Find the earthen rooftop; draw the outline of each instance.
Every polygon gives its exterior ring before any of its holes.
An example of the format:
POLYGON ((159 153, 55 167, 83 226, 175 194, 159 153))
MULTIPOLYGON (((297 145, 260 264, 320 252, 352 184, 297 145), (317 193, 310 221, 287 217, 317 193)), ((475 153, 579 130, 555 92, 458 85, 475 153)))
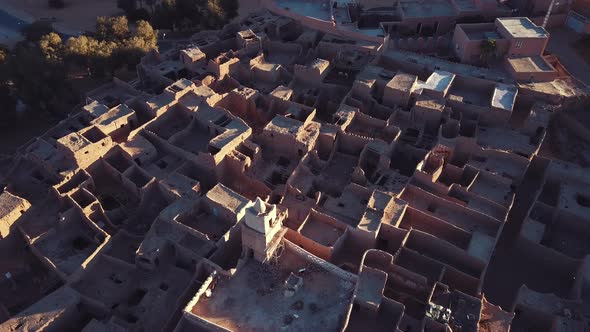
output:
MULTIPOLYGON (((161 54, 153 50, 138 66, 138 79, 131 84, 117 80, 88 94, 87 103, 49 131, 24 145, 12 156, 0 156, 0 330, 13 331, 219 331, 466 331, 582 331, 589 326, 590 241, 590 146, 586 112, 588 88, 564 72, 543 80, 517 83, 504 68, 489 69, 399 49, 393 37, 368 38, 349 23, 352 1, 265 1, 265 7, 279 2, 283 9, 256 12, 221 31, 200 32, 184 45, 161 54), (319 21, 296 16, 320 12, 319 21)), ((455 15, 455 11, 476 12, 484 5, 502 9, 496 2, 457 0, 425 2, 405 0, 395 7, 368 0, 369 11, 358 15, 381 15, 403 28, 404 18, 455 15)), ((525 19, 510 18, 502 22, 516 37, 543 35, 525 19)), ((511 57, 506 62, 527 72, 535 58, 511 57)), ((434 46, 443 39, 420 40, 434 46)))
POLYGON ((544 37, 548 35, 547 31, 541 27, 534 24, 527 18, 519 17, 514 18, 499 18, 497 19, 501 26, 504 27, 509 34, 513 38, 535 38, 544 37))

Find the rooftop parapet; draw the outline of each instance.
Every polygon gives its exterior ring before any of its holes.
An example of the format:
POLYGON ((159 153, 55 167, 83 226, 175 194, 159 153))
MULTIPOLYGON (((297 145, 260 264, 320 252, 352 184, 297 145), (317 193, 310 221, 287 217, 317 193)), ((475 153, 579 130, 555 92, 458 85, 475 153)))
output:
POLYGON ((503 84, 499 84, 495 87, 491 103, 492 109, 496 109, 501 110, 512 112, 513 110, 518 91, 516 87, 503 84))
POLYGON ((548 32, 543 28, 538 26, 532 22, 529 18, 523 17, 512 17, 508 18, 496 18, 496 25, 498 28, 500 33, 506 38, 548 38, 549 36, 548 32))
POLYGON ((8 236, 11 230, 13 223, 31 207, 31 204, 25 199, 17 196, 5 191, 0 194, 0 239, 4 238, 8 236))

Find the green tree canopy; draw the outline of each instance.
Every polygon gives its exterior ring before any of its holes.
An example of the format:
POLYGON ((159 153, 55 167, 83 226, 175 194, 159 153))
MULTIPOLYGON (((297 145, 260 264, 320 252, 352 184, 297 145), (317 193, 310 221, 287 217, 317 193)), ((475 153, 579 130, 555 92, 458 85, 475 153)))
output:
POLYGON ((71 55, 85 57, 90 56, 94 50, 98 46, 98 42, 96 39, 83 35, 76 37, 72 37, 68 39, 65 46, 66 48, 66 54, 71 55))
POLYGON ((480 46, 480 61, 481 61, 483 65, 485 65, 489 66, 496 57, 497 48, 497 44, 495 39, 485 39, 481 41, 480 46))
POLYGON ((24 103, 33 108, 54 113, 60 113, 71 110, 71 107, 77 102, 78 98, 73 88, 67 79, 67 71, 63 63, 54 61, 50 62, 46 60, 39 47, 30 47, 25 44, 17 44, 13 52, 10 63, 11 77, 17 90, 18 96, 22 99, 24 103))
POLYGON ((52 32, 40 38, 39 46, 43 54, 47 59, 54 60, 59 60, 62 56, 64 46, 61 38, 56 32, 52 32))
POLYGON ((169 29, 175 28, 183 30, 206 29, 216 29, 220 28, 231 19, 237 16, 239 7, 239 0, 164 0, 161 4, 157 5, 152 17, 152 23, 155 27, 169 29))
POLYGON ((102 16, 97 18, 96 23, 96 35, 99 40, 103 40, 118 41, 125 39, 129 36, 129 26, 127 18, 125 16, 109 17, 102 16))
POLYGON ((114 75, 115 71, 124 66, 133 68, 147 51, 157 47, 157 33, 147 21, 138 21, 135 29, 131 33, 126 17, 102 17, 97 19, 97 36, 82 35, 70 38, 65 41, 46 24, 35 24, 26 31, 29 41, 20 43, 11 51, 0 49, 0 106, 8 103, 12 97, 10 92, 13 85, 19 98, 31 108, 58 114, 71 111, 72 107, 80 101, 73 83, 83 73, 90 72, 95 77, 114 75))
POLYGON ((9 52, 8 48, 7 48, 3 45, 1 46, 0 47, 0 65, 5 64, 9 58, 9 52))
POLYGON ((139 38, 143 40, 144 46, 141 48, 146 52, 157 47, 158 34, 156 30, 155 31, 148 21, 141 20, 136 23, 136 29, 134 35, 135 38, 139 38))
POLYGON ((495 39, 485 39, 483 40, 482 40, 480 45, 481 55, 483 59, 489 59, 494 56, 495 56, 496 52, 497 44, 495 39))

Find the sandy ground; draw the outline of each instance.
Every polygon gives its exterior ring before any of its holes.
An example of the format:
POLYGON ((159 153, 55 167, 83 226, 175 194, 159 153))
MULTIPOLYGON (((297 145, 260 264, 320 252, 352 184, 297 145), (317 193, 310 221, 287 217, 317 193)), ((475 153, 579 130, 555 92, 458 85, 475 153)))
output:
POLYGON ((574 48, 574 42, 580 38, 580 35, 566 28, 560 28, 558 29, 550 29, 550 38, 547 47, 547 51, 558 56, 561 62, 571 74, 586 84, 590 86, 590 62, 585 61, 580 54, 578 54, 574 48))
POLYGON ((116 7, 116 0, 66 0, 66 7, 63 9, 52 9, 48 7, 47 1, 43 0, 0 0, 0 8, 1 8, 12 15, 22 19, 22 20, 30 22, 36 19, 51 18, 56 18, 54 25, 56 29, 63 33, 74 35, 85 30, 94 30, 96 16, 109 16, 123 13, 116 7))

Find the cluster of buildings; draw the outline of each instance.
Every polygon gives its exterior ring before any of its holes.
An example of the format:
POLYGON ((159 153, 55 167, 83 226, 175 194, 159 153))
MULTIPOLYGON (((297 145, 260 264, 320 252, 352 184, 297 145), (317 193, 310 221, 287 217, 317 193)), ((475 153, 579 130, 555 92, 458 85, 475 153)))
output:
MULTIPOLYGON (((263 10, 219 31, 203 31, 172 50, 148 53, 137 67, 139 79, 131 83, 116 80, 88 94, 85 106, 43 135, 26 143, 12 158, 0 158, 0 330, 12 331, 404 331, 587 331, 590 312, 590 168, 589 131, 567 116, 558 116, 565 108, 587 100, 590 89, 569 75, 556 57, 543 56, 549 33, 525 17, 500 17, 488 23, 458 24, 449 43, 462 63, 402 50, 389 38, 374 40, 314 28, 309 22, 263 10), (483 57, 482 39, 495 39, 493 54, 502 64, 491 68, 475 67, 483 57), (582 158, 563 158, 550 152, 555 144, 576 144, 582 158), (564 137, 554 127, 557 120, 576 134, 564 137)), ((361 18, 372 21, 371 15, 398 15, 391 27, 411 25, 412 17, 442 11, 450 16, 479 15, 502 16, 507 5, 493 1, 401 1, 388 1, 325 1, 320 7, 342 20, 340 8, 362 7, 361 18)), ((315 2, 277 1, 283 6, 298 3, 301 10, 312 10, 315 2)), ((439 20, 436 29, 452 29, 455 23, 439 20)))
POLYGON ((545 17, 549 16, 547 24, 556 25, 566 25, 578 33, 590 34, 590 2, 586 0, 433 0, 426 1, 416 0, 258 0, 261 5, 276 13, 302 21, 314 28, 327 32, 332 30, 337 34, 373 40, 383 36, 405 37, 417 35, 422 36, 438 36, 452 32, 456 24, 493 22, 497 17, 527 16, 540 25, 545 21, 545 17))

